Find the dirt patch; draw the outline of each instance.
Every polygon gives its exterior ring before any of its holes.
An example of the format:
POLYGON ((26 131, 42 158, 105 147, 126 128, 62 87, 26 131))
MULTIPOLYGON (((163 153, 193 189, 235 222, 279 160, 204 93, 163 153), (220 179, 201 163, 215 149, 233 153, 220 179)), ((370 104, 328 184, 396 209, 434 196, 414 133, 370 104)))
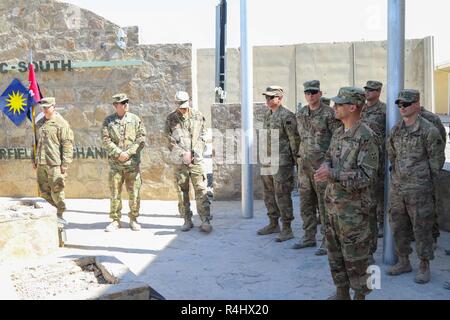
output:
POLYGON ((31 300, 39 300, 54 299, 61 295, 65 296, 87 291, 106 287, 109 283, 105 279, 101 271, 97 266, 93 260, 86 260, 82 263, 74 261, 61 262, 53 265, 26 268, 21 271, 11 275, 12 282, 19 296, 24 299, 31 300))

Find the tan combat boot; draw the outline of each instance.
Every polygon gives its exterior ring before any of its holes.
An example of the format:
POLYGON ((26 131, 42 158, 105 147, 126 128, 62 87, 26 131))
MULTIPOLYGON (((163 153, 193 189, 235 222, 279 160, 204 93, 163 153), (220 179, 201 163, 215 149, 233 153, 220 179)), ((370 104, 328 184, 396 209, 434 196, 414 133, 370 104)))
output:
POLYGON ((135 219, 131 219, 129 225, 130 229, 133 231, 140 231, 141 229, 141 225, 137 223, 137 220, 135 219))
POLYGON ((315 247, 316 247, 316 245, 315 234, 313 234, 305 233, 305 234, 301 241, 293 245, 292 248, 293 249, 297 250, 306 248, 315 247))
POLYGON ((355 292, 354 295, 353 300, 364 300, 366 299, 366 295, 363 295, 365 294, 359 292, 355 292))
POLYGON ((323 236, 320 247, 316 250, 315 255, 318 256, 323 256, 327 255, 326 240, 325 236, 323 236))
POLYGON ((405 257, 399 256, 399 260, 397 264, 396 264, 388 270, 387 274, 392 276, 396 276, 406 273, 412 272, 412 268, 408 256, 405 257))
POLYGON ((336 290, 336 294, 332 296, 331 296, 326 300, 351 300, 351 299, 348 286, 344 286, 346 287, 337 287, 336 290))
POLYGON ((200 229, 202 232, 209 233, 211 232, 213 228, 212 227, 208 218, 206 218, 202 223, 200 227, 200 229))
POLYGON ((181 227, 181 231, 186 232, 191 230, 194 226, 193 222, 192 222, 191 218, 186 218, 184 219, 184 223, 181 227))
POLYGON ((415 282, 419 284, 425 284, 429 282, 431 277, 430 267, 430 263, 429 260, 421 260, 418 272, 417 273, 415 278, 415 282))
POLYGON ((443 288, 444 286, 444 289, 450 290, 450 279, 449 281, 445 282, 443 288))
POLYGON ((277 233, 281 232, 280 231, 280 226, 279 228, 278 218, 272 218, 271 216, 270 220, 269 225, 268 225, 261 229, 257 231, 257 234, 260 235, 267 235, 277 233))
POLYGON ((121 229, 121 222, 117 220, 115 220, 109 224, 105 229, 105 232, 113 232, 119 229, 120 227, 121 229))
POLYGON ((283 242, 294 238, 294 236, 291 227, 291 223, 289 222, 283 222, 282 229, 280 235, 276 238, 276 242, 283 242))

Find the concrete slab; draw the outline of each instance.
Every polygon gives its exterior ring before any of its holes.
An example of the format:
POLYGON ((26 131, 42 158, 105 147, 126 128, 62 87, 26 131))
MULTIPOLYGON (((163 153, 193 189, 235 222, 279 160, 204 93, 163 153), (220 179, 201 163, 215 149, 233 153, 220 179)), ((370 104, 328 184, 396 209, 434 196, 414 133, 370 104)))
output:
POLYGON ((56 209, 52 208, 42 209, 44 208, 35 208, 33 203, 14 201, 0 203, 0 263, 17 261, 34 257, 38 258, 49 254, 58 247, 58 237, 56 233, 50 232, 57 227, 56 218, 56 209))
MULTIPOLYGON (((67 247, 59 249, 50 259, 59 260, 79 256, 108 256, 117 258, 137 276, 140 282, 145 282, 167 299, 197 300, 202 299, 235 299, 267 299, 284 300, 307 299, 326 299, 334 289, 326 257, 314 256, 314 248, 298 251, 290 249, 295 240, 279 244, 274 241, 275 235, 261 237, 256 235, 256 230, 267 223, 266 211, 262 201, 255 201, 255 219, 242 219, 240 213, 240 202, 214 202, 212 206, 214 231, 208 236, 200 232, 198 215, 193 217, 196 228, 186 233, 178 231, 183 222, 177 215, 177 202, 143 201, 139 220, 144 230, 135 233, 126 227, 114 233, 107 233, 103 230, 108 223, 109 200, 67 200, 68 210, 65 217, 70 223, 67 230, 67 247)), ((382 240, 375 258, 381 269, 381 290, 375 290, 367 299, 450 299, 450 291, 443 289, 443 283, 450 279, 450 256, 445 256, 445 249, 450 249, 450 234, 443 232, 439 241, 436 258, 432 263, 432 281, 426 285, 416 285, 413 280, 415 273, 393 278, 385 275, 386 266, 381 265, 382 240)), ((297 238, 302 236, 299 214, 299 198, 294 196, 295 210, 294 231, 297 238)), ((417 270, 418 262, 414 255, 413 268, 417 270)), ((3 280, 0 285, 2 293, 5 286, 3 280)), ((129 222, 125 215, 121 220, 129 222)), ((0 197, 0 202, 7 200, 0 197)), ((128 208, 125 200, 124 208, 128 208)), ((0 298, 6 298, 3 293, 0 298)))

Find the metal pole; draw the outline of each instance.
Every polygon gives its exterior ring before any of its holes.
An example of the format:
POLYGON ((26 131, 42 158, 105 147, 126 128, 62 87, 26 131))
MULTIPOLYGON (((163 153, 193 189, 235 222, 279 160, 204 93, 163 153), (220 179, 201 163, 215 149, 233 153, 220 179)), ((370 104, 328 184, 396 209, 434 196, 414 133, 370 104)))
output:
MULTIPOLYGON (((387 92, 387 124, 386 122, 387 135, 389 135, 392 129, 401 119, 398 109, 395 106, 395 101, 400 91, 404 89, 404 72, 405 68, 404 64, 405 48, 405 0, 388 0, 388 74, 387 81, 388 85, 387 92)), ((392 233, 387 214, 385 214, 384 231, 383 262, 388 265, 392 265, 396 263, 397 259, 394 248, 394 242, 392 233)), ((387 161, 386 171, 385 188, 385 212, 387 212, 387 208, 389 201, 389 186, 390 174, 389 169, 390 165, 387 161)))
POLYGON ((221 4, 220 25, 221 30, 220 37, 220 60, 219 73, 220 71, 219 80, 219 85, 222 89, 224 93, 220 100, 220 103, 224 103, 225 98, 226 86, 226 47, 227 25, 227 0, 222 0, 221 4))
MULTIPOLYGON (((216 32, 215 59, 215 88, 219 88, 220 86, 220 33, 220 6, 220 2, 216 7, 216 32)), ((220 98, 216 90, 215 97, 215 102, 218 103, 220 102, 220 98)))
POLYGON ((226 0, 221 0, 219 4, 216 7, 216 49, 215 62, 216 66, 215 83, 216 91, 218 87, 220 90, 216 92, 216 103, 224 103, 225 98, 226 84, 226 56, 227 14, 227 4, 226 0))
POLYGON ((253 218, 253 169, 252 165, 253 145, 253 83, 252 48, 249 42, 248 33, 247 0, 240 0, 240 12, 241 34, 241 97, 242 112, 241 112, 243 132, 242 155, 242 216, 248 219, 253 218))

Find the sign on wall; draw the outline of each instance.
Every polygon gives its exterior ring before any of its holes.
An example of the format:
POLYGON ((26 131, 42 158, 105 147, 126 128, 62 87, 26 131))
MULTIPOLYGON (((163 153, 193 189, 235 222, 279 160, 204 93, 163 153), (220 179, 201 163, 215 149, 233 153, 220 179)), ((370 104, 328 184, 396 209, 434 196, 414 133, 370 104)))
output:
MULTIPOLYGON (((107 159, 108 157, 107 150, 103 148, 95 146, 86 146, 82 147, 75 147, 73 150, 73 160, 100 159, 107 159)), ((32 156, 32 148, 21 147, 5 148, 0 147, 0 161, 13 160, 30 160, 32 156)))
MULTIPOLYGON (((44 60, 42 61, 34 61, 33 64, 36 72, 62 71, 66 71, 70 72, 75 69, 82 68, 90 68, 113 67, 120 67, 139 66, 143 64, 143 60, 123 60, 101 61, 83 61, 61 60, 44 60)), ((15 72, 24 73, 29 71, 28 67, 29 63, 24 61, 21 61, 17 63, 0 62, 0 74, 6 74, 10 72, 15 72)))

